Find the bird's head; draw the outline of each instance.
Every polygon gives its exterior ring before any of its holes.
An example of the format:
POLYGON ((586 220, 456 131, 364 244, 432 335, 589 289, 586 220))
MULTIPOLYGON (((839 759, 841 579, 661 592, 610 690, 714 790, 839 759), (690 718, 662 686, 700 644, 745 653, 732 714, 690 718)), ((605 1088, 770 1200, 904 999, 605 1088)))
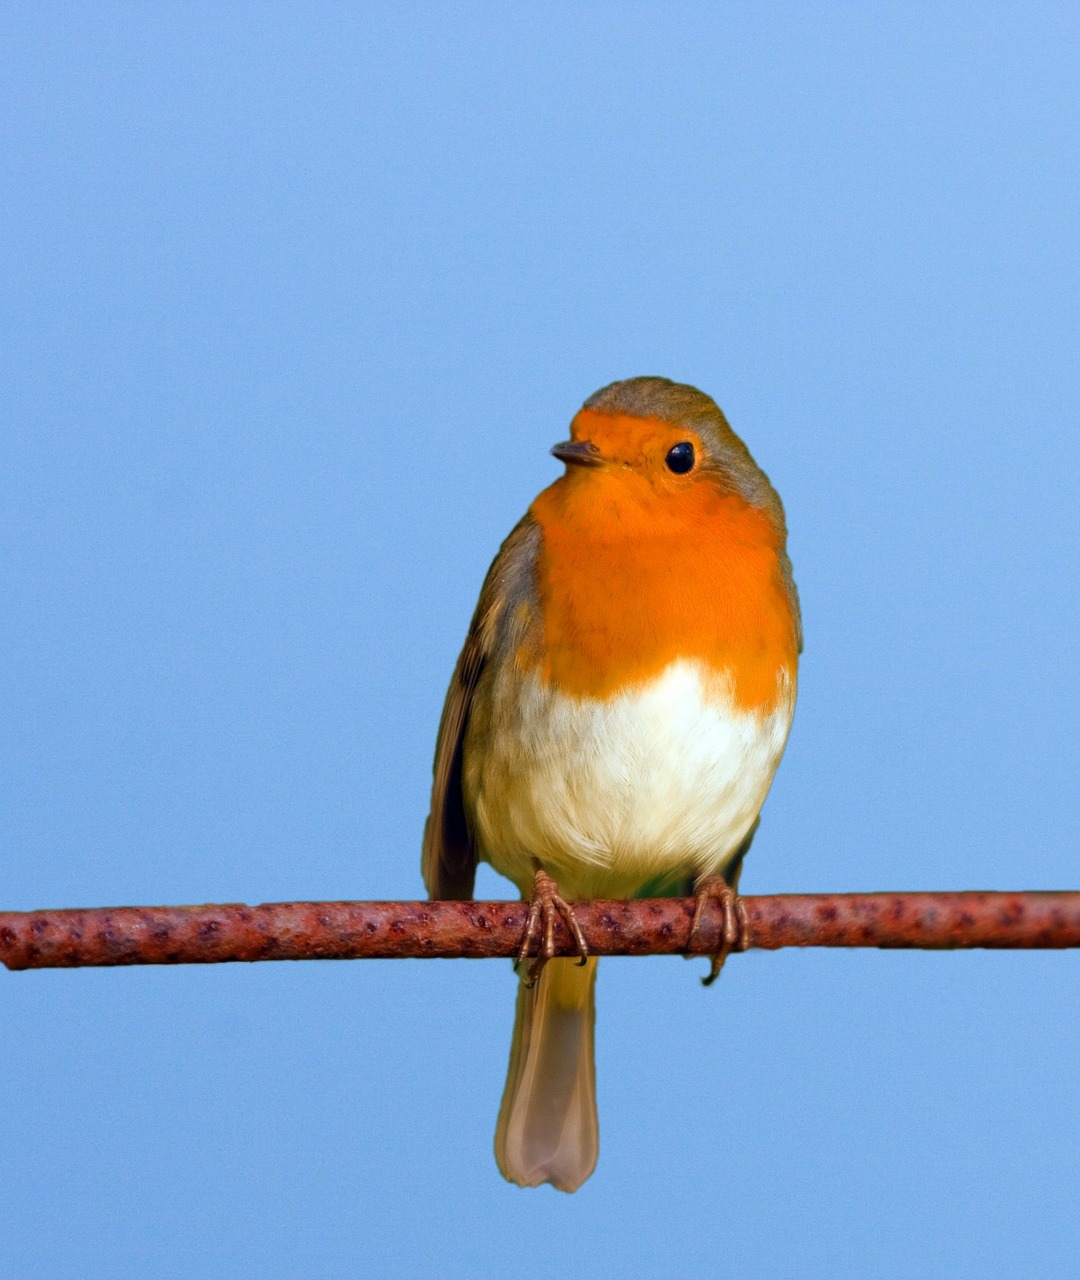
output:
POLYGON ((658 377, 638 377, 611 384, 590 396, 571 423, 571 438, 552 447, 551 453, 567 465, 566 479, 574 485, 609 489, 614 485, 646 502, 667 496, 674 498, 720 489, 767 513, 783 529, 783 511, 776 493, 714 401, 696 388, 658 377))

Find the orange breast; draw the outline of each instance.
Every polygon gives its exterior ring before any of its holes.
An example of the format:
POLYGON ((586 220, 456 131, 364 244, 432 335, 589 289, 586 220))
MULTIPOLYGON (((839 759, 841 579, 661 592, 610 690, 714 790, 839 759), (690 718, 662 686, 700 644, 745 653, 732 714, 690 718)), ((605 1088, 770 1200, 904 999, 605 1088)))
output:
POLYGON ((767 515, 711 482, 687 485, 684 494, 657 493, 647 480, 620 469, 603 469, 569 473, 538 496, 531 510, 544 535, 537 577, 545 631, 540 658, 544 677, 568 693, 604 698, 631 685, 645 683, 678 658, 699 660, 727 684, 740 708, 764 712, 777 703, 781 671, 794 675, 797 658, 796 630, 778 559, 778 536, 767 515))

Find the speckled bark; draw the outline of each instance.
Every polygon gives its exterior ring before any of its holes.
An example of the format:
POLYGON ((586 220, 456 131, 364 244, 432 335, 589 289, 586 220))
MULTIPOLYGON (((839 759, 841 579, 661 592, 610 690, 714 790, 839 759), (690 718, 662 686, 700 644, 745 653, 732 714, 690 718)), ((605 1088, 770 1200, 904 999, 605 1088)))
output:
MULTIPOLYGON (((515 902, 342 902, 107 908, 0 913, 0 959, 9 969, 301 959, 509 957, 517 952, 526 920, 527 904, 515 902)), ((791 946, 855 946, 905 948, 1063 948, 1080 946, 1080 892, 932 893, 777 895, 744 898, 752 946, 769 949, 791 946)), ((575 903, 575 912, 594 955, 674 954, 686 951, 694 899, 575 903)), ((696 955, 717 951, 722 921, 719 910, 709 910, 689 949, 696 955)), ((561 920, 555 933, 558 954, 575 954, 561 920)))

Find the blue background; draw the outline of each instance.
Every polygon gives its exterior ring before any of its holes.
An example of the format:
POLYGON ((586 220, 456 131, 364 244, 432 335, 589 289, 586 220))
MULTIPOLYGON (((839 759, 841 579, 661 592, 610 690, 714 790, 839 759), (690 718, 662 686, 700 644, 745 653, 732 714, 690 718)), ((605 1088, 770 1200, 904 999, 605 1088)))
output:
MULTIPOLYGON (((560 466, 546 454, 585 395, 614 378, 657 372, 700 385, 718 399, 786 499, 807 638, 796 726, 742 884, 747 891, 1076 887, 1077 733, 1079 18, 1071 4, 4 5, 0 13, 2 116, 2 864, 2 907, 419 896, 418 855, 437 714, 483 573, 502 536, 560 466)), ((600 1168, 576 1197, 504 1185, 490 1155, 515 993, 508 964, 400 962, 0 974, 0 1274, 89 1277, 514 1275, 1075 1277, 1080 1237, 1080 1028, 1076 955, 789 951, 736 958, 711 993, 698 988, 701 961, 604 961, 599 984, 600 1168)), ((488 871, 479 892, 510 896, 488 871)))

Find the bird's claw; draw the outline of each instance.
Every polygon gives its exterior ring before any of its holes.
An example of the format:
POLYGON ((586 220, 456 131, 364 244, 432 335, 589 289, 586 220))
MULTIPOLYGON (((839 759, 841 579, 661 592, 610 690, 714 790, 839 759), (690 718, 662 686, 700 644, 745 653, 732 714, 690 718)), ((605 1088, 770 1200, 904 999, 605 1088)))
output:
POLYGON ((528 987, 534 986, 544 966, 556 953, 554 933, 556 918, 561 917, 575 944, 582 966, 586 963, 589 954, 587 944, 572 908, 561 896, 555 880, 542 870, 536 871, 524 937, 514 966, 518 970, 529 958, 534 945, 538 943, 537 950, 526 970, 525 983, 528 987))
POLYGON ((719 906, 723 914, 720 951, 713 955, 709 974, 701 980, 704 986, 710 986, 720 974, 727 956, 733 951, 746 950, 751 944, 751 935, 745 904, 733 888, 720 876, 710 875, 701 878, 695 888, 695 907, 687 942, 688 949, 702 922, 706 908, 711 902, 719 906))

